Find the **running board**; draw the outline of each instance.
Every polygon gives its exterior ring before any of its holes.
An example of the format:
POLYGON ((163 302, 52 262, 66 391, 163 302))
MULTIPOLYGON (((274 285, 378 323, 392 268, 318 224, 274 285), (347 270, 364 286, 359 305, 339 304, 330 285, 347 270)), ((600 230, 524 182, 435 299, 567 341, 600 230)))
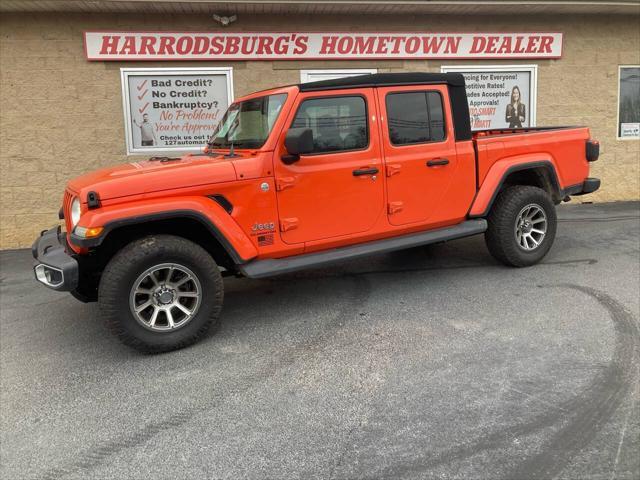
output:
POLYGON ((465 237, 485 232, 487 228, 487 222, 483 219, 473 219, 450 227, 360 244, 343 247, 319 252, 277 259, 256 260, 239 266, 241 273, 250 278, 261 278, 284 274, 308 268, 324 266, 329 264, 379 253, 388 252, 465 237))

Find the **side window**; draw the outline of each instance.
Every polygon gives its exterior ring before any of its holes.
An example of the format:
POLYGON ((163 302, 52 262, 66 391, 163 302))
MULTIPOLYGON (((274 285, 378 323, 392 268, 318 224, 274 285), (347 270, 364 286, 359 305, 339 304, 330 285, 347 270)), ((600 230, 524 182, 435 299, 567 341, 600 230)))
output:
POLYGON ((309 99, 302 102, 297 112, 291 127, 296 128, 311 128, 314 138, 314 153, 323 153, 362 149, 367 147, 369 141, 365 98, 358 96, 336 97, 309 99))
POLYGON ((395 145, 403 145, 442 141, 446 138, 442 96, 437 92, 408 92, 406 93, 394 93, 386 95, 386 105, 388 120, 388 126, 391 143, 395 145))

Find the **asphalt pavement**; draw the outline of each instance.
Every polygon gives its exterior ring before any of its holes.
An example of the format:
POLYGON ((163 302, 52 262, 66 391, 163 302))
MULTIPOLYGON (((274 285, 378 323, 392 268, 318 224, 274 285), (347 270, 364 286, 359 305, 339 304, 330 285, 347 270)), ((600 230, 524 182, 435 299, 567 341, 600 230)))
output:
POLYGON ((97 304, 84 304, 35 283, 29 250, 0 252, 0 361, 1 397, 0 478, 5 479, 245 479, 640 479, 640 304, 640 203, 598 205, 562 205, 559 209, 560 222, 555 246, 540 265, 524 269, 505 268, 489 257, 482 236, 353 261, 342 265, 259 281, 233 278, 225 280, 226 296, 221 329, 193 347, 163 355, 142 355, 122 345, 101 325, 97 304))

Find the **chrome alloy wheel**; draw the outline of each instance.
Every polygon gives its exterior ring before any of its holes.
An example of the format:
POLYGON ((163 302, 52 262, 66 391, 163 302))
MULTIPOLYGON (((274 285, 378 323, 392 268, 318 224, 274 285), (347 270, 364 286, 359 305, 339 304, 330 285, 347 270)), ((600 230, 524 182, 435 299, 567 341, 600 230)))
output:
POLYGON ((540 246, 544 239, 547 231, 547 218, 543 208, 536 204, 530 204, 521 209, 516 218, 515 231, 515 237, 519 247, 526 251, 530 251, 534 250, 540 246))
POLYGON ((202 295, 202 287, 196 275, 187 267, 173 263, 167 263, 154 266, 148 269, 139 276, 134 283, 130 295, 130 309, 136 319, 143 327, 155 331, 171 331, 183 327, 195 316, 201 303, 202 295))

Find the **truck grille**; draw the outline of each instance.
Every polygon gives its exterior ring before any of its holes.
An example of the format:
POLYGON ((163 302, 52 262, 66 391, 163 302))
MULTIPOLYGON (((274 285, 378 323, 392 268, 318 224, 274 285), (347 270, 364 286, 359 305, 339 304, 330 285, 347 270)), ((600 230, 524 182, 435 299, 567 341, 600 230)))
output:
POLYGON ((71 221, 71 205, 74 195, 73 193, 68 190, 65 190, 63 200, 63 208, 65 223, 66 228, 67 232, 71 232, 73 227, 71 221))

